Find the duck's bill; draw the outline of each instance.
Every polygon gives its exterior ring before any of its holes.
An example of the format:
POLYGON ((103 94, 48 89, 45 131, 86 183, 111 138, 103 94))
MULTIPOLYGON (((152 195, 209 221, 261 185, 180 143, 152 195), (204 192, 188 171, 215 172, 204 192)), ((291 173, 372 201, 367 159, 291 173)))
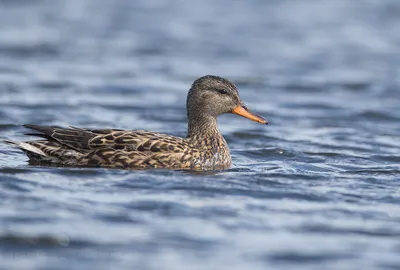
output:
POLYGON ((247 107, 243 104, 241 104, 236 107, 236 108, 232 110, 232 113, 236 114, 249 119, 256 122, 263 124, 268 124, 268 121, 262 117, 249 111, 247 107))

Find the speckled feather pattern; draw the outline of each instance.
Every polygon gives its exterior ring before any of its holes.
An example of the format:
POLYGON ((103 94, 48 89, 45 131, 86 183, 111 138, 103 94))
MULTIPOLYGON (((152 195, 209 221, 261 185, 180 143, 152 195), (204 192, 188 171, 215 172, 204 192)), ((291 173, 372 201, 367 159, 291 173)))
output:
POLYGON ((108 129, 96 129, 64 128, 44 126, 27 125, 26 127, 37 130, 46 136, 47 140, 28 141, 27 143, 40 149, 46 156, 28 152, 28 155, 32 162, 41 164, 45 163, 70 166, 108 167, 115 168, 136 169, 159 168, 202 170, 219 170, 228 168, 232 165, 229 149, 222 135, 207 133, 197 137, 181 138, 159 133, 144 131, 127 131, 108 129))

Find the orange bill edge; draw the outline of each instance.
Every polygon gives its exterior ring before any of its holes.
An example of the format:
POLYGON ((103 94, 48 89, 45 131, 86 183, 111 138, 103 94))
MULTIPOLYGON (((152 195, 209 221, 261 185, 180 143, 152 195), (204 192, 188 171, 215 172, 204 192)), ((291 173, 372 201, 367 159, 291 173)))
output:
POLYGON ((249 119, 256 122, 263 124, 268 124, 268 121, 262 117, 255 114, 249 111, 246 106, 242 105, 238 105, 235 109, 232 110, 232 113, 236 114, 249 119))

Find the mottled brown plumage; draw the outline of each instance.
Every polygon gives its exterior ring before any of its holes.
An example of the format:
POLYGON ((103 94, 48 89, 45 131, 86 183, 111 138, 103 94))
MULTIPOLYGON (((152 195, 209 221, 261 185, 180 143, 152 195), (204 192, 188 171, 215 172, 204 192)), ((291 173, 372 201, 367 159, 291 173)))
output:
POLYGON ((187 100, 188 134, 186 138, 182 138, 160 133, 138 130, 127 131, 114 129, 89 129, 72 127, 68 128, 32 125, 24 126, 40 133, 28 134, 44 138, 40 140, 23 142, 7 141, 17 146, 26 152, 32 163, 66 166, 108 167, 134 169, 157 168, 203 170, 219 170, 229 168, 231 164, 231 158, 229 149, 225 140, 218 130, 216 117, 224 113, 234 113, 260 123, 267 124, 266 120, 248 111, 241 101, 236 87, 229 81, 220 77, 208 75, 197 79, 193 84, 188 94, 187 100))

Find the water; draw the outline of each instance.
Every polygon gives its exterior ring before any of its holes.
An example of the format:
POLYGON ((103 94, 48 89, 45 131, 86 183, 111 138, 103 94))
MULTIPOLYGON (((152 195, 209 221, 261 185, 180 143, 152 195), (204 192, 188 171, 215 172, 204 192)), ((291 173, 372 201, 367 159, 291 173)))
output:
POLYGON ((194 79, 206 74, 222 75, 234 81, 248 107, 266 117, 271 125, 263 126, 233 115, 219 117, 220 128, 231 147, 234 163, 232 170, 210 173, 190 173, 162 170, 141 171, 32 167, 20 150, 0 143, 0 269, 349 269, 400 269, 400 109, 400 31, 400 2, 395 0, 329 1, 185 1, 66 0, 62 1, 42 0, 28 1, 2 0, 0 7, 0 137, 23 141, 26 130, 19 125, 26 123, 53 125, 153 130, 184 136, 186 131, 185 99, 188 88, 194 79))

